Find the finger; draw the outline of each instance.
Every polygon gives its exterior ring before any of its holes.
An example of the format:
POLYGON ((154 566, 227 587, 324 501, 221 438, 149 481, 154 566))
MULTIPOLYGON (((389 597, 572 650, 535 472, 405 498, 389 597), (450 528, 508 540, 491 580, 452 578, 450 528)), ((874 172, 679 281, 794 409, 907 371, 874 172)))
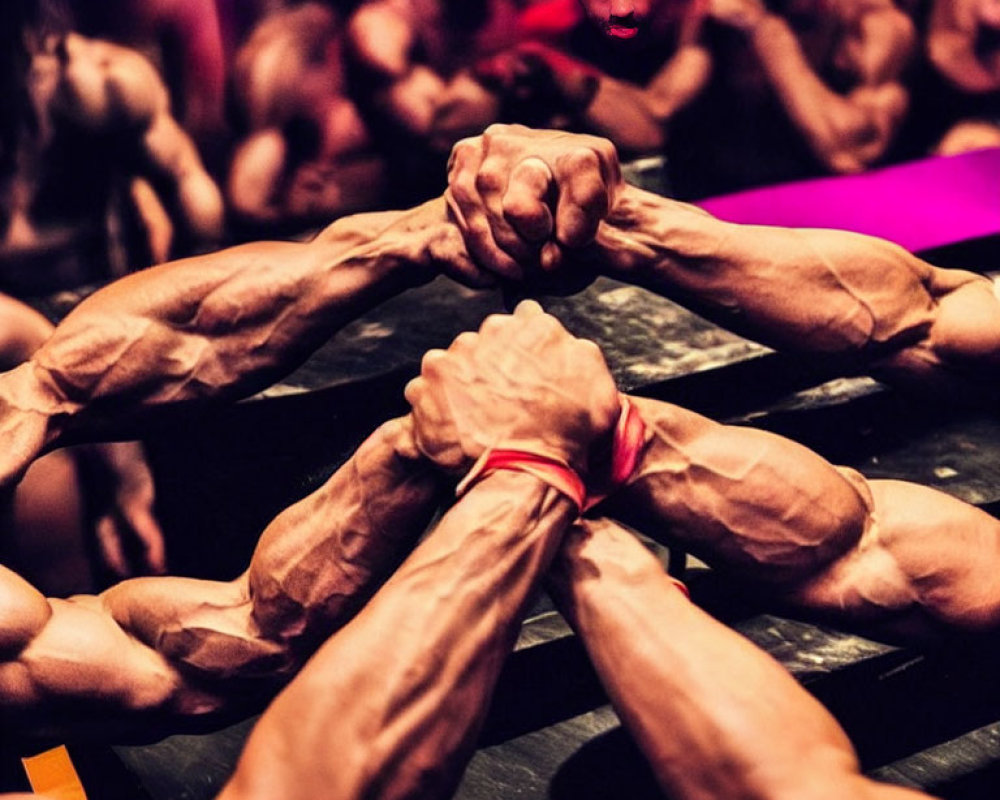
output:
POLYGON ((551 170, 545 162, 536 157, 531 157, 517 164, 512 171, 502 202, 503 215, 517 235, 525 241, 534 243, 548 241, 554 234, 554 218, 547 202, 554 180, 551 170))
POLYGON ((130 573, 130 569, 122 547, 117 524, 111 515, 105 515, 98 520, 95 529, 96 536, 103 563, 118 577, 127 577, 130 573))
POLYGON ((156 519, 148 509, 143 509, 130 512, 128 521, 136 537, 142 546, 144 553, 144 566, 151 574, 165 574, 167 570, 165 540, 162 530, 156 519))
POLYGON ((479 338, 478 333, 467 331, 459 334, 448 348, 449 352, 460 355, 476 349, 479 338))
POLYGON ((460 230, 456 225, 449 223, 445 229, 431 240, 428 246, 428 254, 435 269, 452 279, 468 287, 477 289, 492 288, 496 285, 496 277, 478 266, 469 255, 460 230))
POLYGON ((514 316, 523 319, 530 319, 536 317, 547 316, 541 305, 535 300, 528 299, 520 302, 514 311, 514 316))
POLYGON ((605 219, 610 208, 609 192, 598 156, 590 148, 577 148, 557 159, 554 173, 559 187, 559 195, 555 218, 556 240, 567 247, 581 247, 591 242, 596 235, 600 222, 605 219))
POLYGON ((558 243, 554 241, 549 241, 544 244, 541 250, 539 260, 540 266, 543 272, 551 273, 556 271, 563 265, 563 253, 558 243))
POLYGON ((415 411, 420 404, 425 391, 425 385, 426 381, 423 377, 419 376, 410 380, 404 388, 404 399, 415 411))
POLYGON ((510 279, 520 279, 521 271, 515 260, 497 245, 487 214, 486 205, 477 188, 477 179, 482 161, 481 146, 474 138, 457 142, 452 151, 448 176, 449 185, 445 195, 448 207, 454 221, 461 231, 470 254, 481 267, 510 279))
POLYGON ((518 266, 518 272, 522 271, 521 264, 534 258, 535 249, 531 243, 522 238, 506 219, 504 212, 504 198, 507 191, 511 175, 508 160, 497 155, 489 155, 483 161, 476 179, 476 189, 486 210, 486 216, 494 241, 518 266))

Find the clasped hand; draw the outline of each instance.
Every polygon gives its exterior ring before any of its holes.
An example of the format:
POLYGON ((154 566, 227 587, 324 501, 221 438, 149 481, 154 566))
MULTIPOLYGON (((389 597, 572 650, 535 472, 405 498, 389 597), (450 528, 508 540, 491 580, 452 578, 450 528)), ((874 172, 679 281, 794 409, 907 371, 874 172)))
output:
POLYGON ((555 318, 544 313, 538 303, 528 301, 521 303, 512 315, 494 315, 486 319, 477 333, 461 333, 447 350, 431 350, 424 356, 421 375, 408 384, 405 395, 412 407, 415 441, 421 452, 441 467, 453 473, 466 473, 485 451, 498 448, 520 450, 565 462, 585 479, 592 447, 608 442, 621 409, 616 387, 599 348, 592 342, 572 337, 555 318))

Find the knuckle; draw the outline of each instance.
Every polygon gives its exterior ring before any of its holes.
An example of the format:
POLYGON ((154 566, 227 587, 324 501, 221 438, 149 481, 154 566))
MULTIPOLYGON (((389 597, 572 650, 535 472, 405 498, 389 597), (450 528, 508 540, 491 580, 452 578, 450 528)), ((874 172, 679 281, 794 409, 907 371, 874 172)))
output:
POLYGON ((507 326, 508 316, 501 314, 490 314, 483 322, 480 327, 480 333, 484 335, 492 335, 502 333, 507 326))
POLYGON ((568 172, 574 175, 580 174, 595 173, 599 174, 600 170, 600 162, 596 154, 592 149, 583 147, 575 147, 562 157, 563 165, 568 172))
POLYGON ((440 349, 433 349, 426 352, 421 361, 421 376, 425 378, 434 376, 439 374, 447 355, 445 351, 440 349))
POLYGON ((466 331, 459 334, 454 340, 450 349, 455 350, 470 350, 476 347, 479 337, 477 333, 470 331, 466 331))
POLYGON ((482 195, 494 195, 502 192, 506 184, 505 176, 498 163, 491 160, 484 163, 475 178, 475 188, 482 195))

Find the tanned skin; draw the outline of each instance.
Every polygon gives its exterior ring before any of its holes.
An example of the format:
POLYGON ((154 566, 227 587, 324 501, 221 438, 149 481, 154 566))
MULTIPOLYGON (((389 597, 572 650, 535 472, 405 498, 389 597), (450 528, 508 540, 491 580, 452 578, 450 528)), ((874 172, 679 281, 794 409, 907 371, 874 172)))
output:
POLYGON ((822 4, 789 2, 787 13, 771 13, 760 0, 709 0, 709 18, 742 34, 762 79, 773 89, 793 126, 797 129, 816 157, 835 174, 860 172, 884 154, 901 123, 909 102, 901 78, 915 51, 916 36, 912 21, 889 0, 833 0, 822 4), (822 79, 816 53, 821 53, 853 82, 846 93, 837 92, 822 79), (825 32, 826 39, 813 40, 798 31, 792 21, 794 15, 813 17, 813 27, 825 32))
MULTIPOLYGON (((691 604, 655 558, 630 534, 608 519, 582 521, 570 530, 558 551, 547 584, 557 604, 582 639, 618 713, 649 760, 668 796, 692 800, 724 796, 755 798, 811 797, 917 798, 925 795, 875 783, 862 777, 852 747, 832 717, 771 658, 691 604)), ((531 301, 521 304, 512 317, 489 317, 477 334, 463 334, 445 351, 431 351, 425 356, 421 377, 408 386, 419 446, 442 467, 461 472, 485 449, 512 446, 564 458, 591 481, 605 468, 593 447, 587 460, 568 454, 565 439, 607 417, 609 377, 595 348, 573 337, 531 301), (545 360, 536 367, 525 352, 528 327, 544 332, 545 360), (530 435, 529 409, 534 420, 560 420, 540 437, 530 435), (568 365, 577 365, 593 393, 584 393, 568 365), (589 397, 590 407, 579 408, 579 397, 589 397)), ((743 510, 746 527, 736 530, 737 548, 751 553, 749 532, 761 524, 759 559, 778 564, 795 546, 767 548, 772 525, 765 505, 789 501, 788 527, 813 528, 805 500, 781 485, 766 499, 764 484, 744 465, 733 463, 728 489, 737 491, 728 507, 722 493, 683 488, 707 471, 700 462, 685 466, 686 450, 672 460, 674 505, 720 523, 732 523, 736 515, 713 512, 708 506, 743 510), (735 486, 741 466, 749 476, 745 491, 735 486)), ((822 471, 838 472, 791 442, 777 442, 769 453, 728 431, 711 451, 720 459, 758 458, 760 465, 819 480, 822 489, 832 487, 822 471)), ((632 487, 619 498, 622 508, 638 503, 658 517, 661 529, 670 530, 683 516, 665 502, 651 503, 632 487)), ((646 481, 662 432, 651 406, 666 414, 667 404, 647 402, 639 409, 653 431, 635 482, 646 481)), ((828 511, 845 499, 834 485, 828 511)), ((724 545, 703 534, 701 539, 722 550, 724 545)))
POLYGON ((368 82, 372 109, 401 137, 408 137, 433 150, 444 153, 461 137, 476 132, 497 119, 500 101, 472 77, 471 66, 474 61, 513 43, 518 3, 514 0, 368 0, 361 4, 348 23, 348 48, 362 78, 368 82))
POLYGON ((54 444, 66 429, 124 417, 165 405, 245 396, 288 372, 345 323, 398 292, 430 280, 443 264, 463 280, 483 283, 478 270, 469 261, 457 230, 447 222, 443 202, 435 201, 410 212, 387 212, 351 217, 335 223, 309 243, 261 242, 158 266, 111 283, 75 308, 27 362, 0 376, 0 440, 3 444, 0 485, 14 482, 43 447, 54 444))
MULTIPOLYGON (((136 442, 99 443, 78 449, 56 451, 34 461, 10 500, 10 514, 0 525, 0 535, 6 552, 26 577, 30 575, 37 585, 58 596, 90 588, 90 570, 82 547, 82 488, 79 484, 78 463, 80 459, 98 460, 110 481, 109 495, 114 498, 110 508, 98 512, 95 532, 102 561, 112 572, 122 578, 138 571, 159 574, 167 569, 163 535, 153 513, 154 485, 141 445, 136 442), (125 554, 124 542, 132 538, 140 547, 139 564, 131 564, 125 554)), ((51 335, 55 327, 37 311, 15 299, 0 294, 0 358, 8 369, 27 361, 51 335)))
MULTIPOLYGON (((331 638, 261 719, 222 798, 288 798, 317 793, 327 797, 449 797, 471 752, 500 667, 513 644, 530 600, 577 509, 563 494, 528 474, 500 471, 473 485, 350 625, 331 638)), ((558 326, 535 305, 524 305, 512 316, 490 318, 478 334, 462 334, 448 354, 437 351, 424 362, 424 376, 407 389, 417 401, 413 415, 423 443, 452 435, 441 408, 455 396, 437 381, 470 351, 485 353, 484 381, 518 397, 516 402, 486 403, 475 413, 476 436, 504 447, 528 448, 575 465, 586 463, 591 445, 607 436, 618 415, 618 400, 602 357, 592 345, 555 336, 558 326), (502 346, 511 356, 498 361, 491 356, 502 346), (551 391, 560 385, 589 391, 551 391)), ((433 448, 443 464, 464 467, 458 448, 433 448)), ((481 399, 498 397, 487 390, 481 399)))
POLYGON ((1000 47, 978 47, 981 33, 1000 33, 1000 5, 994 0, 936 0, 932 8, 926 42, 927 55, 935 68, 960 92, 972 94, 1000 92, 1000 47))
POLYGON ((460 142, 453 151, 447 197, 473 255, 480 263, 510 279, 540 276, 587 279, 589 269, 642 286, 681 302, 716 322, 776 348, 838 357, 851 370, 866 370, 886 381, 928 389, 989 391, 1000 365, 1000 305, 990 280, 967 271, 938 269, 895 245, 873 237, 839 231, 740 225, 723 222, 696 208, 624 185, 611 143, 598 138, 509 126, 491 126, 483 136, 460 142))
POLYGON ((377 206, 383 188, 385 170, 358 109, 348 95, 343 57, 343 23, 330 7, 317 3, 305 3, 270 15, 261 22, 237 54, 233 74, 234 89, 248 128, 233 157, 226 191, 234 212, 259 233, 261 226, 302 226, 328 221, 340 215, 377 206))
MULTIPOLYGON (((563 125, 609 138, 624 154, 633 155, 660 152, 666 144, 669 120, 702 91, 710 75, 713 61, 701 31, 707 14, 698 2, 668 3, 661 0, 618 1, 586 0, 579 2, 590 22, 610 37, 636 35, 632 31, 663 38, 663 64, 645 85, 618 79, 573 56, 564 37, 546 33, 534 20, 543 20, 547 14, 561 14, 567 0, 550 0, 527 7, 522 15, 523 28, 528 32, 541 28, 536 36, 476 66, 477 75, 488 85, 528 95, 521 102, 530 100, 532 90, 554 91, 568 116, 563 125)), ((616 48, 621 58, 629 58, 627 43, 616 48)), ((552 103, 549 98, 537 102, 552 103)))
POLYGON ((665 573, 661 565, 635 537, 608 519, 583 520, 567 534, 546 583, 558 607, 579 635, 620 719, 644 754, 666 796, 680 800, 708 800, 722 796, 771 800, 793 797, 820 800, 848 797, 870 800, 917 800, 928 795, 871 781, 860 774, 858 760, 847 737, 830 714, 771 657, 691 603, 665 573))
MULTIPOLYGON (((68 237, 66 211, 57 220, 38 216, 34 207, 38 196, 51 191, 52 182, 73 180, 65 174, 52 175, 49 160, 59 135, 79 130, 96 138, 120 137, 115 149, 119 158, 132 157, 139 170, 136 177, 147 182, 132 190, 148 234, 154 261, 166 258, 173 233, 169 220, 164 221, 160 198, 150 192, 149 181, 166 186, 175 199, 178 223, 196 240, 212 242, 222 236, 223 208, 220 192, 202 164, 194 143, 171 115, 168 93, 152 64, 134 50, 74 34, 25 36, 30 58, 29 94, 36 132, 23 132, 19 139, 15 170, 2 200, 7 223, 0 235, 0 258, 16 258, 58 247, 68 237)), ((86 205, 74 211, 78 225, 102 223, 90 221, 96 209, 86 205)))
POLYGON ((64 600, 47 598, 9 570, 0 566, 0 712, 6 729, 66 735, 77 729, 119 737, 152 730, 174 730, 186 721, 215 718, 221 712, 251 709, 281 686, 329 634, 349 619, 403 558, 426 525, 434 508, 435 480, 414 447, 405 421, 386 422, 319 490, 282 512, 264 531, 245 573, 228 582, 168 577, 135 578, 118 584, 97 596, 77 595, 64 600))

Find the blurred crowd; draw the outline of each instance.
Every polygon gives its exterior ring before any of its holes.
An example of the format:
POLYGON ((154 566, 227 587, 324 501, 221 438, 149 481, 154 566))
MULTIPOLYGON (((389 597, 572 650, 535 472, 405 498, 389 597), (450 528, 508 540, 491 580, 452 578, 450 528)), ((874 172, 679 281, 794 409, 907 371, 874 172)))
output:
POLYGON ((293 235, 348 212, 410 203, 441 191, 446 158, 454 142, 499 121, 596 133, 612 139, 626 159, 654 156, 659 185, 683 200, 821 174, 857 173, 870 167, 934 153, 948 154, 1000 144, 1000 0, 843 0, 310 0, 6 0, 0 6, 0 91, 6 100, 0 115, 0 290, 19 295, 44 294, 234 241, 293 235))

